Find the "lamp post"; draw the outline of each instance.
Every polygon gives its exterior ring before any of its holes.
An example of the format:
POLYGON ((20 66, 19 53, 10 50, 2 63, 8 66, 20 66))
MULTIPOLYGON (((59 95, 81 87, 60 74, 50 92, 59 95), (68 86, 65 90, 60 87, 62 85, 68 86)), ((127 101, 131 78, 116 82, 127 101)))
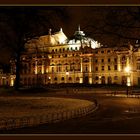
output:
MULTIPOLYGON (((69 72, 67 70, 66 75, 66 82, 68 82, 68 80, 69 72)), ((68 95, 68 87, 66 85, 66 92, 68 95)))
POLYGON ((127 84, 126 82, 127 88, 127 92, 126 92, 128 97, 129 93, 129 88, 131 85, 131 70, 130 66, 128 66, 125 68, 125 72, 127 73, 127 84))

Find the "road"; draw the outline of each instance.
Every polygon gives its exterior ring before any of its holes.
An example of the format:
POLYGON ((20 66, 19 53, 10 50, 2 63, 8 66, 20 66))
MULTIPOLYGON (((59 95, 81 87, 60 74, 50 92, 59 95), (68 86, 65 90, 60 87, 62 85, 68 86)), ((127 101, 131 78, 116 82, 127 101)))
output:
POLYGON ((49 94, 46 96, 53 96, 60 97, 73 98, 84 99, 88 100, 93 101, 96 99, 99 105, 99 109, 94 112, 84 117, 72 119, 57 123, 53 124, 46 124, 31 128, 24 128, 5 132, 1 132, 1 133, 18 134, 139 134, 140 132, 140 99, 136 98, 127 98, 117 97, 107 96, 104 94, 98 95, 94 94, 76 94, 78 95, 70 94, 49 94))

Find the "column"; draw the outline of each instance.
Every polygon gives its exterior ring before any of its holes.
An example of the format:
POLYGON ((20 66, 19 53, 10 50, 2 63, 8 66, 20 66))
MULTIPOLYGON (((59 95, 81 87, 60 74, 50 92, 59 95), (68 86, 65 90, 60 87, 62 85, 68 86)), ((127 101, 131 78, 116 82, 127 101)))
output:
POLYGON ((127 77, 127 86, 131 86, 131 79, 129 74, 127 77))
POLYGON ((89 61, 89 72, 92 72, 92 58, 90 56, 89 61))
POLYGON ((126 63, 126 67, 130 67, 129 55, 128 57, 127 55, 127 57, 126 60, 127 58, 126 63))
POLYGON ((119 54, 118 57, 118 71, 121 71, 121 58, 120 60, 121 56, 119 54))
POLYGON ((44 59, 42 62, 42 71, 41 69, 43 75, 44 73, 44 59))
POLYGON ((38 68, 37 63, 37 58, 35 61, 35 74, 38 74, 38 69, 37 66, 38 68))
POLYGON ((92 57, 89 57, 89 84, 92 84, 92 72, 91 74, 92 70, 92 57))
POLYGON ((83 83, 83 73, 82 75, 83 69, 82 58, 80 58, 81 60, 81 74, 80 79, 80 83, 83 83))
POLYGON ((83 72, 82 63, 82 58, 80 58, 81 60, 81 72, 83 72))

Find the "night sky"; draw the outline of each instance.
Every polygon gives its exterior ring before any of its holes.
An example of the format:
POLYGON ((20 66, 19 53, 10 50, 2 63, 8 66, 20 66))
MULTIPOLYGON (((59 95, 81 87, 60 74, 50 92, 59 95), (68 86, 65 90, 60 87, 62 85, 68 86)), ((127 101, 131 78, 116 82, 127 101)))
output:
POLYGON ((140 7, 133 6, 129 7, 125 6, 115 6, 117 7, 109 6, 52 6, 28 7, 30 6, 24 7, 5 7, 0 7, 0 49, 1 49, 0 53, 1 57, 0 58, 0 62, 8 63, 11 56, 13 56, 15 50, 17 46, 18 38, 20 32, 24 32, 26 37, 33 37, 30 35, 38 36, 48 34, 48 29, 52 27, 52 32, 56 32, 62 27, 64 32, 67 37, 71 37, 77 29, 80 23, 81 28, 85 33, 88 36, 105 45, 112 47, 128 42, 134 43, 135 41, 140 39, 140 7))

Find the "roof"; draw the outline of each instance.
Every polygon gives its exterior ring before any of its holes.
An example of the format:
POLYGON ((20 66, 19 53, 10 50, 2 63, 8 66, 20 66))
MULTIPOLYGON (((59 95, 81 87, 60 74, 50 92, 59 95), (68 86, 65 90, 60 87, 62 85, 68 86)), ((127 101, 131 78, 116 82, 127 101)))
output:
POLYGON ((39 39, 39 43, 42 44, 46 45, 51 46, 62 44, 65 44, 67 39, 66 35, 63 33, 62 28, 61 28, 59 32, 54 33, 53 35, 49 34, 50 35, 41 36, 39 39))

